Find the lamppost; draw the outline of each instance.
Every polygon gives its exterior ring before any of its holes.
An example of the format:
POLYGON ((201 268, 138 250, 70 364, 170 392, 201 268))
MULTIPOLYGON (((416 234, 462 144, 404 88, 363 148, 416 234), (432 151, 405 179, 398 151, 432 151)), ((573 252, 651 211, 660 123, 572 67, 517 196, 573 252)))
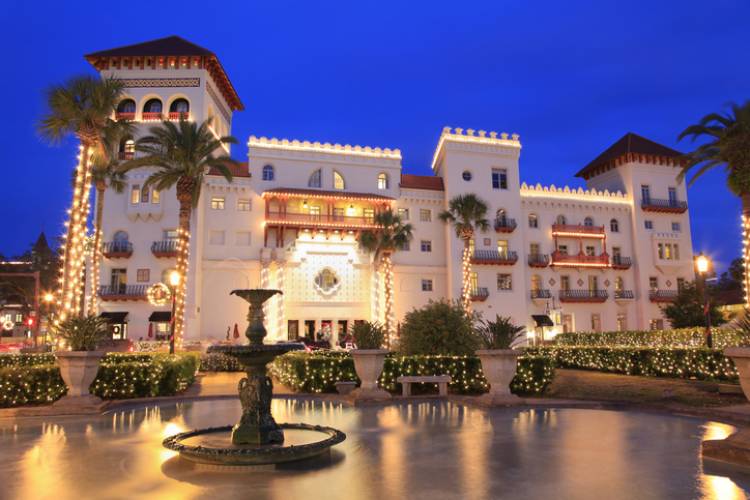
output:
MULTIPOLYGON (((45 309, 47 321, 47 325, 44 336, 44 340, 45 344, 46 344, 49 331, 52 320, 52 315, 51 313, 52 309, 52 305, 55 301, 55 297, 53 293, 49 292, 45 292, 43 296, 42 295, 42 300, 45 305, 45 309)), ((41 318, 42 317, 38 318, 38 322, 41 322, 41 318)))
POLYGON ((169 353, 174 355, 175 349, 175 325, 176 303, 176 287, 180 284, 181 278, 180 273, 176 270, 172 270, 169 275, 169 283, 172 301, 171 309, 170 330, 170 334, 169 353))
POLYGON ((696 268, 701 279, 701 285, 702 297, 704 305, 704 310, 706 318, 706 344, 708 348, 713 348, 713 342, 711 330, 710 300, 706 290, 706 275, 710 266, 710 261, 702 252, 696 259, 696 268))

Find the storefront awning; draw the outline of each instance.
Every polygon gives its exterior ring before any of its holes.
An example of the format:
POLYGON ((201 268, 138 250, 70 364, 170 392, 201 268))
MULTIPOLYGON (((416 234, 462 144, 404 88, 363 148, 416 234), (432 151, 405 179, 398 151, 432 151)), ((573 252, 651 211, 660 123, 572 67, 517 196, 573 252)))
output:
POLYGON ((149 317, 149 322, 171 322, 171 311, 153 311, 149 317))
POLYGON ((555 325, 548 315, 532 315, 532 318, 535 322, 537 327, 551 327, 555 325))
POLYGON ((121 324, 126 322, 126 318, 129 312, 103 312, 100 314, 100 318, 106 319, 108 322, 116 324, 121 324))

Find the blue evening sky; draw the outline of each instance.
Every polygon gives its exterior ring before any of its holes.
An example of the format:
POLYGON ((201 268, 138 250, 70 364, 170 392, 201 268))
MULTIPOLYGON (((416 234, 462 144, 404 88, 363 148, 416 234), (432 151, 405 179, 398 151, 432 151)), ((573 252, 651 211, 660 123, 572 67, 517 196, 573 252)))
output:
MULTIPOLYGON (((249 134, 401 148, 405 172, 427 174, 438 135, 444 125, 520 133, 522 141, 521 177, 531 183, 581 185, 573 173, 629 130, 684 151, 690 144, 675 142, 679 132, 708 112, 722 110, 726 102, 750 100, 749 30, 750 4, 747 0, 511 1, 339 1, 139 2, 27 1, 5 0, 0 8, 0 45, 4 46, 0 92, 3 97, 2 144, 4 189, 1 199, 0 252, 8 256, 26 249, 42 229, 51 237, 60 234, 70 195, 69 181, 75 149, 73 141, 57 147, 45 145, 35 134, 35 123, 43 112, 43 90, 49 85, 92 70, 81 56, 85 53, 177 34, 217 52, 247 109, 235 115, 233 131, 242 144, 233 153, 244 159, 249 134)), ((740 253, 739 202, 726 190, 722 173, 714 172, 689 190, 694 249, 711 253, 721 268, 740 253)))

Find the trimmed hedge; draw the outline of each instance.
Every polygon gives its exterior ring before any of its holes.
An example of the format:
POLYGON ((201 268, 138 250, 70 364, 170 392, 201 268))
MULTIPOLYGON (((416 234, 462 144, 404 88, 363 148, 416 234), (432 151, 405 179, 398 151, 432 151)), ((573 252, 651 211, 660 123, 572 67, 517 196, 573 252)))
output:
MULTIPOLYGON (((472 356, 399 356, 389 355, 385 360, 383 373, 379 380, 380 386, 389 391, 399 391, 401 386, 395 380, 402 375, 432 375, 449 374, 452 380, 448 387, 454 392, 462 394, 478 394, 488 391, 488 385, 481 370, 481 363, 478 357, 472 356)), ((348 354, 328 355, 301 353, 289 353, 278 358, 269 365, 271 374, 283 384, 297 391, 314 393, 335 392, 335 383, 341 381, 358 381, 352 357, 348 354)), ((551 381, 554 375, 553 360, 542 356, 524 356, 519 359, 518 373, 511 384, 511 392, 524 395, 541 394, 551 381)))
MULTIPOLYGON (((173 395, 185 390, 194 382, 199 363, 198 354, 180 354, 173 357, 166 354, 157 354, 153 355, 112 353, 103 358, 96 378, 89 389, 92 393, 105 399, 116 399, 173 395)), ((30 364, 0 368, 0 407, 7 407, 34 404, 50 403, 63 396, 67 391, 56 364, 35 365, 29 360, 30 364)), ((39 354, 17 356, 45 356, 39 354)))
POLYGON ((719 350, 703 348, 665 348, 643 347, 560 347, 527 348, 526 353, 535 356, 544 356, 554 361, 556 366, 564 368, 584 369, 623 374, 705 380, 737 382, 738 376, 734 363, 719 350))
MULTIPOLYGON (((633 347, 672 347, 697 348, 705 346, 705 328, 683 328, 681 329, 646 331, 629 331, 566 333, 560 334, 555 337, 555 344, 565 346, 633 347)), ((713 345, 717 348, 740 345, 742 341, 741 335, 736 330, 712 328, 713 345)))
POLYGON ((0 368, 11 367, 48 365, 55 364, 56 359, 53 353, 29 353, 27 354, 0 354, 0 368))

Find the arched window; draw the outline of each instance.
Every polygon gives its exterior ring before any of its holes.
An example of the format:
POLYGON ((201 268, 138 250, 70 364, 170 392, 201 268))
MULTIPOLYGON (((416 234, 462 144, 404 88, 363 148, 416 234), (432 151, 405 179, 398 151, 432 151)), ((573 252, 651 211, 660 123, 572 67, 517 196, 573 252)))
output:
POLYGON ((170 105, 170 110, 169 108, 170 113, 189 113, 189 104, 187 100, 183 98, 178 98, 173 101, 170 105))
POLYGON ((615 278, 615 284, 614 282, 615 290, 618 292, 623 290, 624 286, 624 281, 622 277, 619 276, 615 278))
POLYGON ((496 220, 501 221, 506 221, 507 219, 507 215, 506 210, 501 208, 497 210, 496 215, 496 220))
POLYGON ((308 187, 319 188, 321 187, 321 171, 322 170, 318 169, 311 174, 308 181, 308 187))
POLYGON ((127 232, 121 230, 114 233, 113 237, 112 250, 114 252, 123 252, 128 251, 129 247, 129 236, 127 232))
POLYGON ((262 169, 262 180, 265 181, 273 181, 275 177, 274 167, 273 166, 269 164, 270 165, 265 165, 262 169))
POLYGON ((556 219, 556 223, 560 225, 564 225, 568 222, 566 222, 566 218, 565 216, 561 214, 562 215, 558 215, 556 219))
POLYGON ((333 174, 334 180, 334 189, 339 190, 341 190, 345 189, 345 182, 343 176, 338 172, 334 170, 333 174))
POLYGON ((617 220, 618 219, 611 219, 610 224, 610 228, 611 232, 615 232, 615 233, 619 232, 619 224, 617 220))
POLYGON ((143 108, 143 120, 159 120, 163 117, 161 116, 162 110, 162 103, 160 99, 153 98, 147 101, 143 108))
POLYGON ((528 217, 528 224, 529 228, 538 228, 538 216, 535 214, 530 214, 528 217))
POLYGON ((141 190, 141 203, 148 203, 149 201, 149 189, 148 187, 144 185, 141 190))
POLYGON ((120 143, 119 152, 119 158, 122 160, 128 160, 133 158, 135 150, 135 141, 131 138, 128 137, 123 139, 120 143))
POLYGON ((135 116, 136 104, 133 99, 124 99, 119 102, 116 111, 116 119, 133 119, 135 116))
POLYGON ((113 239, 113 241, 118 242, 128 242, 129 240, 129 236, 127 232, 125 231, 118 231, 114 234, 113 239))
POLYGON ((586 217, 584 220, 584 226, 588 227, 592 227, 594 224, 593 219, 590 217, 586 217))
POLYGON ((387 174, 385 173, 379 173, 377 179, 377 185, 379 190, 385 190, 389 188, 389 179, 387 174))

